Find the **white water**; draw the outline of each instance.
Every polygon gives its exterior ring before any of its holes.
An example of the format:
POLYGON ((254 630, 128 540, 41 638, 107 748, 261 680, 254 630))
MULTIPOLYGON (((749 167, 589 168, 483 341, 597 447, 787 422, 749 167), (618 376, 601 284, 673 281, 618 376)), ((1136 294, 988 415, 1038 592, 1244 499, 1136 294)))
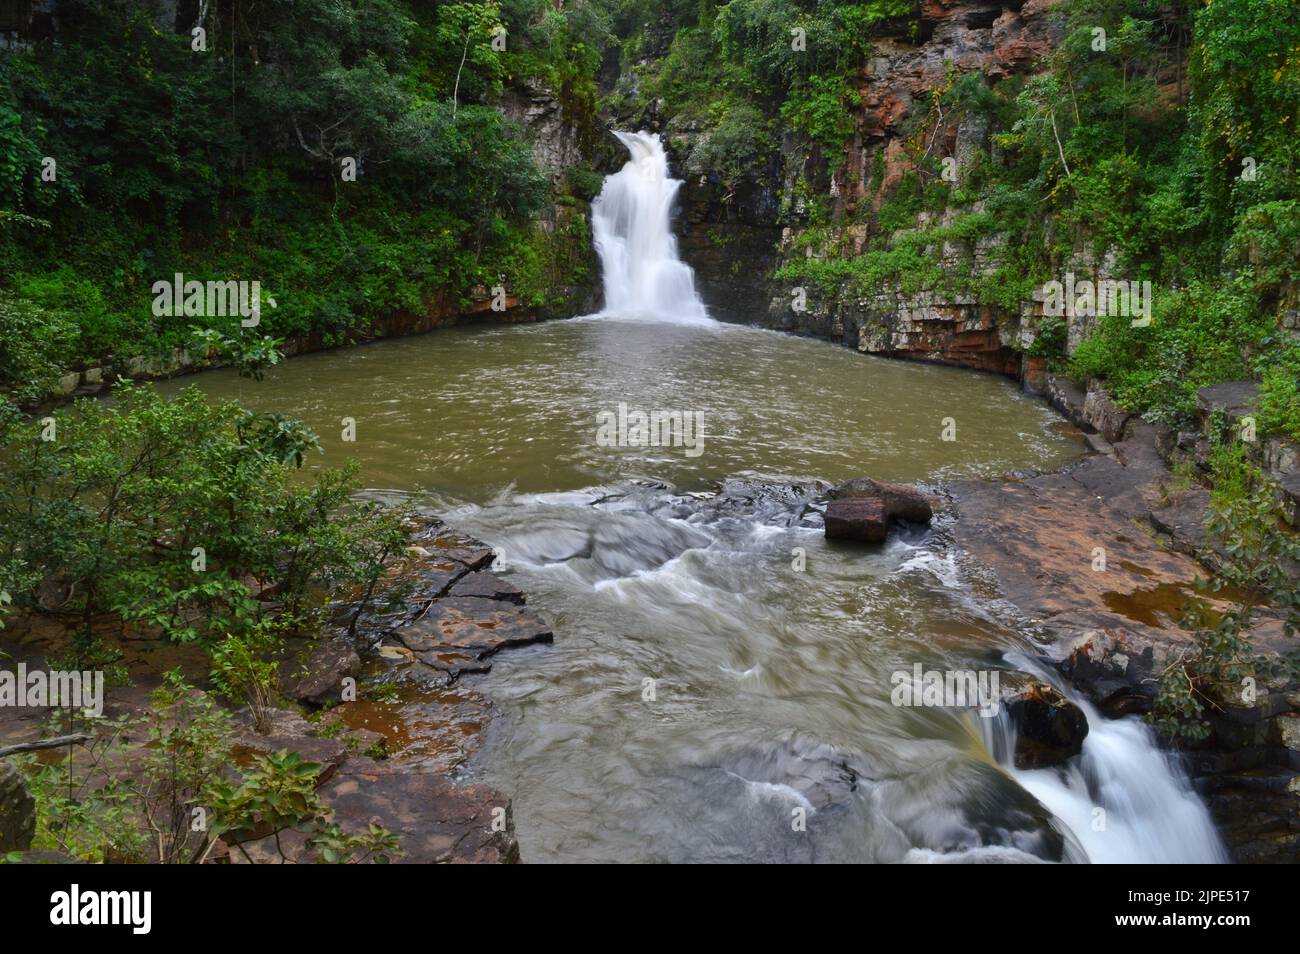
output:
POLYGON ((635 317, 675 323, 699 323, 711 321, 695 289, 693 271, 678 258, 676 242, 671 231, 672 209, 681 181, 669 178, 667 159, 657 134, 614 132, 630 153, 630 159, 618 173, 608 176, 592 207, 592 224, 595 248, 601 259, 605 300, 602 316, 635 317))
POLYGON ((1138 718, 1107 719, 1083 698, 1056 682, 1057 687, 1084 711, 1090 728, 1080 754, 1058 769, 1020 770, 1010 764, 1015 745, 1014 730, 1004 717, 988 728, 995 734, 990 746, 1010 775, 1056 817, 1073 838, 1072 861, 1099 863, 1226 863, 1229 859, 1210 816, 1179 763, 1158 748, 1153 731, 1138 718))

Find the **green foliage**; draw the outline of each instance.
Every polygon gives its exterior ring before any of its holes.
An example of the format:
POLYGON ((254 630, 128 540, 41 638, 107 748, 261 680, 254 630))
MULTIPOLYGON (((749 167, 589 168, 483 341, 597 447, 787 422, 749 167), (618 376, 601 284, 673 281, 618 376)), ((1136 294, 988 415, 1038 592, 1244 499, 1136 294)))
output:
POLYGON ((377 539, 391 545, 397 516, 354 500, 356 466, 322 472, 311 484, 289 480, 293 467, 316 439, 300 425, 275 415, 252 415, 233 402, 210 404, 193 387, 167 401, 149 387, 122 387, 112 403, 85 401, 53 415, 53 432, 38 422, 12 424, 0 436, 9 465, 0 476, 0 564, 28 568, 27 586, 10 591, 16 604, 32 604, 35 578, 57 579, 70 595, 62 611, 80 613, 87 637, 93 620, 107 611, 166 640, 210 645, 232 636, 246 639, 271 611, 305 626, 330 594, 345 586, 370 584, 376 571, 372 554, 377 539), (279 602, 272 605, 256 598, 250 585, 276 590, 279 602))
POLYGON ((204 806, 227 769, 232 735, 228 715, 207 697, 186 685, 178 672, 170 672, 151 696, 151 704, 143 716, 83 721, 75 727, 92 736, 80 761, 70 752, 59 762, 29 766, 37 805, 38 828, 33 847, 57 850, 90 861, 136 860, 171 864, 198 861, 209 846, 211 834, 193 829, 193 808, 204 806))
MULTIPOLYGON (((860 210, 852 222, 809 213, 809 227, 792 244, 808 256, 788 261, 776 278, 821 284, 830 294, 861 295, 892 289, 966 296, 1013 313, 1045 282, 1113 257, 1106 276, 1153 283, 1154 315, 1152 325, 1135 328, 1120 315, 1102 316, 1067 361, 1070 374, 1106 379, 1120 404, 1159 423, 1188 427, 1198 388, 1236 378, 1260 381, 1260 427, 1265 433, 1300 434, 1299 344, 1279 328, 1283 312, 1295 307, 1294 276, 1300 272, 1300 185, 1297 181, 1295 121, 1300 106, 1300 23, 1272 0, 1222 0, 1185 9, 1141 0, 1063 0, 1056 8, 1065 36, 1039 73, 996 81, 952 71, 931 94, 930 111, 915 110, 905 130, 903 149, 914 165, 873 210, 860 210), (934 143, 940 115, 949 128, 969 117, 988 124, 996 154, 963 155, 957 183, 939 182, 934 143), (1190 100, 1169 103, 1167 79, 1181 69, 1190 56, 1190 100), (849 224, 868 226, 866 251, 846 258, 840 231, 849 224), (974 245, 990 237, 984 262, 975 271, 974 245), (1105 49, 1097 49, 1097 28, 1105 29, 1105 49)), ((833 79, 852 77, 851 56, 832 70, 818 66, 788 84, 783 108, 813 123, 815 79, 833 99, 833 79)), ((747 26, 729 42, 759 44, 764 16, 780 6, 757 2, 739 22, 747 26)), ((1063 327, 1041 328, 1039 350, 1065 370, 1063 327)), ((869 186, 880 189, 885 175, 880 153, 869 186)), ((780 58, 769 63, 769 87, 778 79, 780 58)))
POLYGON ((1300 441, 1300 344, 1292 343, 1282 348, 1279 354, 1265 365, 1260 378, 1258 426, 1261 430, 1285 435, 1296 441, 1300 441))
POLYGON ((275 660, 268 657, 274 652, 277 643, 274 622, 263 621, 242 634, 230 634, 213 646, 211 653, 212 664, 210 676, 213 687, 228 699, 249 704, 256 731, 264 733, 269 731, 269 711, 272 705, 279 666, 275 660))
POLYGON ((1062 318, 1044 318, 1039 325, 1036 336, 1026 353, 1033 356, 1046 358, 1053 367, 1063 362, 1066 352, 1068 328, 1066 323, 1062 318))
POLYGON ((194 328, 193 341, 201 351, 212 355, 222 362, 236 367, 240 376, 257 381, 263 380, 265 368, 278 364, 283 355, 280 349, 283 342, 268 336, 246 338, 241 335, 229 335, 216 328, 194 328))
POLYGON ((29 403, 41 400, 54 393, 60 376, 72 361, 77 333, 75 323, 62 313, 48 311, 35 303, 0 292, 0 381, 11 382, 10 397, 17 402, 29 403))
POLYGON ((1213 731, 1205 710, 1242 701, 1244 688, 1258 675, 1249 637, 1258 610, 1266 604, 1283 610, 1285 634, 1294 638, 1300 625, 1300 582, 1293 570, 1300 557, 1300 536, 1286 524, 1284 509, 1278 504, 1278 488, 1248 463, 1240 444, 1217 447, 1212 461, 1216 486, 1206 532, 1222 554, 1215 572, 1203 588, 1208 596, 1230 602, 1230 608, 1221 614, 1213 614, 1200 602, 1185 625, 1197 627, 1197 640, 1192 649, 1176 658, 1161 676, 1151 718, 1164 734, 1174 740, 1192 743, 1204 740, 1213 731))
POLYGON ((282 750, 255 757, 238 786, 223 782, 213 786, 213 830, 225 837, 247 856, 243 843, 252 839, 272 837, 282 862, 287 860, 279 836, 288 829, 309 834, 308 844, 322 863, 387 863, 399 854, 397 836, 373 822, 360 834, 347 834, 329 820, 329 813, 315 792, 322 765, 305 761, 295 752, 282 750))
POLYGON ((686 161, 686 170, 693 175, 716 176, 725 191, 732 192, 744 177, 760 164, 764 158, 770 141, 768 123, 758 109, 741 101, 728 108, 718 125, 695 145, 686 161))
POLYGON ((186 684, 178 671, 166 673, 143 716, 93 720, 77 717, 73 727, 90 738, 76 759, 71 751, 55 762, 37 763, 33 758, 23 763, 37 807, 37 828, 33 849, 53 849, 88 862, 200 863, 206 860, 220 837, 246 853, 240 842, 271 835, 278 849, 280 833, 293 829, 308 834, 315 859, 329 863, 386 862, 399 855, 397 836, 373 822, 362 832, 346 833, 333 823, 315 791, 321 766, 285 750, 255 757, 235 783, 228 777, 234 734, 230 716, 205 694, 186 684))
MULTIPOLYGON (((496 101, 511 86, 547 85, 560 97, 567 118, 590 140, 594 126, 595 74, 610 37, 606 2, 593 2, 560 11, 544 0, 425 5, 403 0, 309 0, 244 8, 212 3, 206 25, 207 53, 195 53, 188 29, 164 30, 154 5, 122 0, 65 0, 60 9, 58 41, 8 47, 0 53, 0 287, 74 323, 75 337, 49 349, 53 366, 165 352, 188 343, 194 319, 153 316, 148 288, 179 271, 191 278, 258 280, 276 289, 280 308, 264 312, 262 333, 274 339, 318 333, 327 344, 370 333, 377 319, 396 312, 422 313, 436 297, 465 302, 474 287, 504 281, 513 292, 537 278, 533 216, 550 198, 523 131, 503 117, 496 101), (55 181, 42 180, 44 156, 58 157, 55 181), (506 50, 494 49, 492 28, 507 30, 506 50), (356 181, 345 181, 344 160, 356 163, 356 181)), ((234 340, 212 315, 199 323, 234 340)))

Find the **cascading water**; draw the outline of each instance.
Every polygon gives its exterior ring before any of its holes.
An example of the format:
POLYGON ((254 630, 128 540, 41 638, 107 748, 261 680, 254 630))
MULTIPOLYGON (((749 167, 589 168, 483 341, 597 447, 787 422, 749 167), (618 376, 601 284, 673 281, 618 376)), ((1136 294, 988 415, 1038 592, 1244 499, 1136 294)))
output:
MULTIPOLYGON (((1229 860, 1207 809, 1195 793, 1182 767, 1158 748, 1153 732, 1137 718, 1108 719, 1061 683, 1055 686, 1084 711, 1090 728, 1080 754, 1061 768, 1025 770, 1012 767, 1015 729, 1003 716, 984 724, 986 739, 992 752, 1010 775, 1054 815, 1073 837, 1072 860, 1099 863, 1223 863, 1229 860)), ((1051 676, 1021 657, 1012 661, 1049 682, 1051 676)))
POLYGON ((657 134, 614 132, 630 153, 630 159, 618 173, 608 176, 592 207, 592 223, 595 247, 602 263, 605 305, 601 315, 644 318, 677 323, 700 323, 710 321, 704 305, 696 293, 692 269, 678 259, 676 243, 670 228, 673 203, 682 181, 669 178, 667 159, 657 134))

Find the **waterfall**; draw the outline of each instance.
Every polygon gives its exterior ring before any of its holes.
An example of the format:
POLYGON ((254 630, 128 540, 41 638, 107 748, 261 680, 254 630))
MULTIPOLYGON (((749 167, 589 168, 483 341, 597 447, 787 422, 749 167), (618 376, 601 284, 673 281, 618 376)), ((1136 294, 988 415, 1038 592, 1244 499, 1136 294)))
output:
POLYGON ((1090 727, 1080 754, 1059 768, 1028 770, 1014 768, 1015 729, 1003 713, 993 720, 981 720, 990 750, 1006 771, 1041 803, 1071 835, 1073 844, 1087 855, 1071 859, 1099 863, 1226 863, 1229 859, 1211 817, 1177 760, 1159 748, 1153 731, 1138 717, 1107 719, 1086 700, 1030 664, 1023 667, 1042 675, 1084 711, 1090 727))
POLYGON ((667 159, 659 138, 656 134, 614 132, 630 153, 630 158, 618 173, 608 176, 592 207, 592 224, 595 247, 602 263, 605 304, 601 315, 645 318, 672 323, 699 323, 712 321, 696 292, 692 269, 678 259, 676 243, 671 231, 671 217, 674 200, 682 181, 669 178, 667 159))

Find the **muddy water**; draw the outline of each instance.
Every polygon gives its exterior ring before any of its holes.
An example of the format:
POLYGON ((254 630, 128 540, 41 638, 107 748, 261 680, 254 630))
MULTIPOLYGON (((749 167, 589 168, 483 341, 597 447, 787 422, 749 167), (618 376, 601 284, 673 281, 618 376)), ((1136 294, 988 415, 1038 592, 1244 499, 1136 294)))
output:
POLYGON ((829 345, 745 328, 578 320, 541 325, 458 330, 293 360, 253 385, 222 371, 195 379, 207 392, 300 416, 320 431, 327 453, 313 465, 357 457, 373 494, 406 496, 499 548, 502 567, 557 631, 555 644, 505 654, 476 683, 503 711, 472 773, 512 794, 522 856, 531 861, 905 860, 1083 858, 1083 848, 987 751, 978 727, 956 710, 897 708, 890 701, 891 673, 917 664, 945 669, 999 666, 1006 650, 1034 650, 1031 635, 970 574, 946 543, 942 517, 933 531, 904 533, 881 547, 830 546, 807 520, 801 495, 740 492, 736 506, 708 507, 692 496, 731 476, 762 474, 837 481, 859 474, 918 482, 1055 467, 1080 455, 1078 436, 1007 381, 962 371, 869 358, 829 345), (631 408, 703 414, 704 448, 601 446, 597 415, 624 403, 631 408), (340 440, 343 417, 356 419, 356 442, 340 440))

